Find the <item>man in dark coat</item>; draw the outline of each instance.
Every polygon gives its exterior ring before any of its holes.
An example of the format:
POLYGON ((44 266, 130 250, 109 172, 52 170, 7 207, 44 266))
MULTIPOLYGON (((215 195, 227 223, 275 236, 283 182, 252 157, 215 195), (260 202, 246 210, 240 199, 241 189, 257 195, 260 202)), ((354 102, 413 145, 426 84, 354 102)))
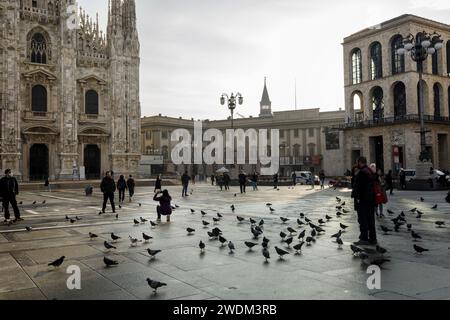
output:
POLYGON ((367 165, 367 159, 361 156, 358 160, 358 166, 359 170, 355 177, 352 194, 352 196, 355 200, 355 205, 358 216, 358 222, 360 226, 360 234, 359 241, 354 244, 356 245, 377 245, 377 238, 375 224, 375 216, 374 212, 375 204, 375 197, 373 189, 375 178, 374 174, 367 165))
POLYGON ((187 171, 182 175, 181 180, 183 189, 182 190, 182 197, 187 197, 188 195, 188 191, 189 183, 191 179, 187 171))
POLYGON ((18 183, 16 179, 12 175, 10 168, 5 171, 5 176, 0 181, 0 188, 1 196, 3 200, 3 204, 5 219, 5 223, 10 219, 9 206, 10 202, 14 212, 15 218, 13 222, 24 221, 20 216, 20 212, 17 204, 16 197, 19 193, 18 183))
POLYGON ((238 177, 240 186, 240 190, 241 194, 246 193, 247 176, 245 175, 244 171, 241 171, 238 177))
POLYGON ((391 169, 388 174, 385 177, 386 187, 387 185, 386 191, 390 190, 390 195, 393 195, 394 188, 393 185, 393 172, 391 169))
POLYGON ((127 181, 127 185, 129 193, 129 202, 133 202, 132 201, 135 191, 135 181, 132 176, 133 175, 130 175, 127 181))
POLYGON ((110 172, 108 171, 103 179, 101 183, 100 188, 104 195, 103 205, 102 209, 102 213, 105 213, 107 201, 109 200, 110 201, 113 213, 115 213, 114 192, 115 194, 116 189, 116 185, 112 177, 110 172))

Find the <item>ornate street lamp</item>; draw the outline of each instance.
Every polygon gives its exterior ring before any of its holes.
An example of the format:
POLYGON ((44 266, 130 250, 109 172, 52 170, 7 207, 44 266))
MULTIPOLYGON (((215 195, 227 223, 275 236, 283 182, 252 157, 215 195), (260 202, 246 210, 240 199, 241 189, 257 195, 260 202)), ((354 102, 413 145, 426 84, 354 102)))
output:
POLYGON ((423 74, 423 63, 429 56, 434 54, 443 47, 443 41, 440 35, 435 32, 430 34, 425 31, 419 32, 416 36, 409 34, 403 41, 403 46, 396 51, 400 55, 410 54, 412 60, 416 62, 419 74, 419 89, 420 93, 419 104, 420 132, 421 153, 419 158, 420 162, 426 162, 430 161, 430 157, 426 149, 426 131, 424 123, 424 97, 423 74))
POLYGON ((231 96, 228 96, 228 94, 222 94, 221 99, 220 97, 220 102, 222 106, 227 104, 229 109, 231 113, 231 124, 233 130, 234 128, 234 110, 236 109, 237 105, 237 104, 242 105, 244 101, 244 100, 243 96, 239 93, 238 92, 235 96, 232 92, 231 96))

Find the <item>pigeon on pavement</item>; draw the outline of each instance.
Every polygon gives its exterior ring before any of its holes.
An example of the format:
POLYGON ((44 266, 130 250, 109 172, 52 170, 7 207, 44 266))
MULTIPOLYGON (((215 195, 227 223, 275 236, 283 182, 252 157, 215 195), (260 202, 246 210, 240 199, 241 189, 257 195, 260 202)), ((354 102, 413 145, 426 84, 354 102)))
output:
POLYGON ((66 257, 64 256, 62 256, 62 257, 48 264, 48 266, 54 266, 52 267, 56 268, 60 267, 63 263, 66 257))
POLYGON ((157 294, 157 290, 162 287, 165 286, 167 286, 167 284, 162 282, 156 281, 149 278, 146 279, 149 286, 153 289, 155 294, 157 294))
POLYGON ((119 264, 118 262, 110 259, 106 257, 104 257, 104 262, 107 268, 108 267, 114 266, 119 264))

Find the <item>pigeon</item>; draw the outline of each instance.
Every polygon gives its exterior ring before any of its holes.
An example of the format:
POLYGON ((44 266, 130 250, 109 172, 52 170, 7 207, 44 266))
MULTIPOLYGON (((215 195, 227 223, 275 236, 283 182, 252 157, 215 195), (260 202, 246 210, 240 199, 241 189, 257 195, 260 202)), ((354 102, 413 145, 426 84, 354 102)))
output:
POLYGON ((195 229, 189 228, 187 228, 186 230, 190 236, 192 234, 195 232, 195 229))
POLYGON ((220 219, 224 218, 223 217, 220 213, 217 213, 217 217, 220 219))
POLYGON ((193 215, 196 211, 194 209, 190 209, 190 210, 193 215))
POLYGON ((342 207, 346 205, 346 202, 343 202, 341 205, 342 207))
POLYGON ((267 203, 266 205, 267 207, 271 207, 272 205, 272 203, 267 203))
POLYGON ((342 216, 343 214, 341 212, 337 212, 336 215, 338 218, 342 216))
POLYGON ((315 230, 319 236, 320 234, 321 233, 325 233, 326 232, 323 228, 319 227, 316 227, 315 230))
POLYGON ((143 242, 142 241, 136 238, 134 238, 130 236, 129 237, 130 241, 132 246, 136 246, 139 242, 143 242))
POLYGON ((414 245, 414 249, 417 253, 422 254, 424 252, 428 252, 429 250, 430 249, 426 249, 421 247, 417 245, 414 245))
POLYGON ((342 230, 341 230, 336 234, 332 235, 331 238, 340 238, 342 235, 342 230))
POLYGON ((70 220, 70 217, 66 215, 65 220, 68 221, 70 220))
POLYGON ((239 216, 236 217, 239 223, 241 223, 246 219, 239 216))
POLYGON ((293 239, 294 238, 290 237, 284 241, 288 246, 289 248, 291 244, 292 244, 293 240, 293 239))
POLYGON ((384 233, 386 235, 390 232, 392 232, 392 230, 384 226, 380 226, 381 229, 384 233))
POLYGON ((155 250, 147 249, 148 254, 152 257, 150 258, 155 258, 157 254, 161 253, 163 251, 159 250, 155 250))
POLYGON ((275 247, 275 249, 277 253, 278 254, 280 259, 283 259, 284 256, 289 254, 288 252, 277 247, 275 247))
POLYGON ((153 239, 153 237, 146 235, 148 234, 143 233, 142 235, 145 242, 147 242, 152 239, 153 239))
POLYGON ((267 245, 270 241, 268 238, 264 237, 263 239, 263 243, 267 243, 267 245))
POLYGON ((272 213, 276 211, 276 210, 271 207, 269 209, 271 213, 272 211, 272 213))
POLYGON ((155 294, 157 294, 157 290, 162 287, 165 286, 167 286, 167 284, 165 283, 153 280, 152 280, 149 278, 146 279, 146 280, 149 286, 153 289, 155 294))
POLYGON ((227 239, 221 236, 219 236, 219 241, 222 245, 222 246, 226 245, 224 244, 227 243, 227 239))
POLYGON ((415 242, 416 241, 419 239, 422 239, 422 237, 417 233, 413 231, 415 230, 411 230, 411 235, 415 242))
POLYGON ((48 264, 48 266, 54 266, 52 267, 56 268, 60 267, 63 263, 66 257, 64 256, 62 256, 62 257, 48 264))
POLYGON ((95 238, 99 238, 97 237, 99 236, 93 233, 89 232, 89 236, 91 240, 95 238))
POLYGON ((140 218, 141 223, 145 223, 149 221, 148 220, 141 217, 140 218))
POLYGON ((117 221, 119 218, 119 214, 118 215, 117 213, 115 217, 117 221))
POLYGON ((268 264, 268 260, 270 259, 270 254, 267 248, 263 248, 262 253, 263 257, 264 256, 266 264, 267 262, 268 264))
POLYGON ((204 251, 206 246, 205 245, 202 241, 200 241, 199 246, 200 249, 203 254, 204 251))
POLYGON ((232 206, 230 207, 233 212, 234 212, 236 208, 235 207, 234 205, 230 205, 232 206))
POLYGON ((138 225, 141 223, 136 219, 134 219, 134 225, 138 225))
POLYGON ((353 255, 358 255, 364 250, 360 248, 352 244, 351 243, 350 247, 353 253, 353 255))
POLYGON ((175 204, 175 206, 177 209, 181 207, 179 205, 175 204))
POLYGON ((341 223, 340 226, 341 229, 345 231, 348 227, 348 226, 341 223))
POLYGON ((158 224, 152 221, 150 221, 151 228, 152 227, 156 227, 158 224))
POLYGON ((305 218, 305 217, 304 213, 300 213, 300 218, 305 218))
POLYGON ((204 226, 204 227, 208 227, 206 226, 210 225, 210 223, 206 221, 203 220, 202 223, 204 226))
POLYGON ((390 259, 382 258, 376 258, 378 259, 371 260, 369 264, 371 265, 375 265, 379 267, 381 267, 383 264, 391 261, 390 259))
POLYGON ((333 220, 332 219, 332 217, 327 215, 325 216, 327 217, 325 217, 327 221, 333 220))
POLYGON ((220 219, 216 218, 213 217, 213 221, 215 225, 216 224, 220 222, 220 219))
POLYGON ((254 237, 254 239, 258 239, 258 238, 261 234, 262 233, 254 228, 251 228, 251 231, 254 237))
POLYGON ((76 223, 76 220, 74 219, 70 219, 70 223, 72 224, 76 223))
POLYGON ((412 209, 410 211, 411 213, 415 213, 417 210, 417 208, 412 209))
POLYGON ((104 262, 107 268, 108 267, 114 266, 119 264, 118 262, 110 259, 106 257, 104 257, 104 262))
POLYGON ((306 234, 306 230, 304 230, 299 234, 298 238, 299 240, 303 240, 304 239, 306 234))
POLYGON ((345 209, 344 209, 341 211, 345 214, 347 214, 351 212, 345 209))
POLYGON ((287 229, 290 233, 291 235, 297 232, 296 230, 291 227, 288 227, 287 229))
POLYGON ((207 233, 209 237, 210 238, 212 238, 216 239, 218 237, 212 233, 213 232, 207 231, 207 233))
POLYGON ((36 205, 37 201, 34 201, 32 204, 33 206, 36 205))
POLYGON ((311 237, 315 238, 317 235, 317 233, 315 229, 314 228, 311 232, 311 237))
POLYGON ((389 215, 393 215, 396 214, 392 211, 388 209, 387 212, 389 215))
POLYGON ((421 202, 424 202, 425 200, 422 196, 420 199, 421 202))
POLYGON ((307 222, 305 223, 311 223, 312 221, 306 217, 303 219, 307 222))
POLYGON ((284 224, 290 220, 288 218, 280 217, 280 219, 284 224))
POLYGON ((250 218, 249 220, 252 225, 255 225, 257 223, 254 219, 250 218))
POLYGON ((437 203, 436 205, 435 205, 430 209, 436 210, 438 207, 437 203))
POLYGON ((118 236, 113 233, 111 233, 111 239, 115 242, 120 239, 122 238, 118 236))
POLYGON ((445 222, 443 221, 438 221, 434 223, 439 227, 437 228, 441 228, 445 226, 445 222))
POLYGON ((303 245, 306 243, 304 242, 302 242, 298 244, 293 246, 293 248, 296 252, 296 254, 297 254, 301 253, 303 245))
POLYGON ((259 223, 259 225, 258 223, 259 227, 263 227, 265 223, 266 222, 262 219, 259 223))
POLYGON ((33 228, 28 226, 26 227, 26 231, 31 232, 33 231, 33 228))
POLYGON ((336 199, 338 202, 342 202, 342 199, 338 197, 336 197, 336 199))
POLYGON ((297 219, 297 224, 300 226, 302 226, 306 224, 299 219, 297 219))
POLYGON ((83 218, 79 218, 77 215, 75 218, 77 221, 81 221, 82 219, 83 218))
POLYGON ((215 228, 212 230, 212 234, 216 237, 217 237, 222 234, 222 232, 219 228, 215 228))
POLYGON ((376 251, 381 254, 383 254, 387 253, 387 250, 386 249, 381 247, 382 246, 377 245, 376 247, 376 251))
POLYGON ((245 245, 250 249, 248 250, 252 250, 253 247, 257 246, 257 244, 252 242, 245 242, 245 245))
POLYGON ((122 207, 119 203, 119 209, 122 209, 122 207))
POLYGON ((233 242, 230 241, 228 244, 228 247, 230 251, 230 252, 228 253, 233 254, 235 249, 235 244, 234 246, 233 242))
POLYGON ((201 211, 202 216, 206 216, 208 214, 204 211, 201 211))
POLYGON ((104 247, 109 250, 112 249, 117 249, 117 248, 106 241, 104 243, 104 247))
POLYGON ((283 239, 285 239, 287 235, 282 231, 280 233, 280 237, 283 239))
POLYGON ((310 246, 311 244, 314 240, 312 237, 308 236, 305 241, 306 241, 307 246, 310 246))
POLYGON ((336 209, 340 211, 340 210, 344 208, 341 206, 336 206, 336 209))
POLYGON ((341 238, 337 238, 336 241, 336 242, 338 245, 340 249, 344 244, 343 240, 341 238))

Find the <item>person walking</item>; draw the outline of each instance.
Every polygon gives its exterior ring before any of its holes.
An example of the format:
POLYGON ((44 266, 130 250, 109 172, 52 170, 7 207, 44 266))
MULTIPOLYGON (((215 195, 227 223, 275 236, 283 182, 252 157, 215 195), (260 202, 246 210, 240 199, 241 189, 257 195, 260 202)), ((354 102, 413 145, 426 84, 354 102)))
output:
POLYGON ((182 186, 182 197, 186 197, 188 196, 187 192, 188 194, 189 181, 191 180, 190 176, 189 176, 187 171, 185 171, 181 178, 182 186))
POLYGON ((129 177, 127 181, 127 186, 129 193, 129 202, 132 202, 133 196, 134 198, 135 188, 135 180, 134 180, 132 175, 129 175, 129 177))
POLYGON ((163 191, 159 191, 155 194, 153 200, 157 201, 161 204, 157 206, 157 223, 161 222, 161 216, 166 216, 166 221, 168 222, 172 221, 171 220, 172 209, 171 204, 172 199, 167 189, 163 191))
POLYGON ((404 170, 401 170, 399 174, 400 185, 400 189, 403 190, 407 189, 406 188, 406 175, 404 170))
POLYGON ((154 191, 156 193, 161 191, 162 189, 162 183, 161 174, 158 174, 156 179, 154 191))
POLYGON ((101 190, 104 196, 103 199, 102 213, 105 213, 106 209, 107 202, 109 199, 112 209, 113 213, 115 213, 114 192, 115 194, 116 189, 116 185, 113 178, 112 177, 110 172, 108 171, 105 176, 102 180, 100 187, 101 190))
POLYGON ((121 205, 124 201, 125 197, 125 191, 127 188, 127 183, 125 179, 124 175, 121 175, 118 181, 117 182, 117 188, 119 192, 119 202, 121 205))
POLYGON ((225 190, 228 191, 230 190, 230 184, 231 178, 228 173, 224 173, 223 177, 225 190))
POLYGON ((257 172, 255 171, 252 176, 252 183, 253 189, 254 191, 258 191, 258 183, 259 177, 257 172))
POLYGON ((374 212, 375 202, 375 198, 373 189, 375 177, 371 170, 367 165, 367 159, 364 157, 360 157, 357 162, 359 170, 355 177, 352 193, 352 196, 355 200, 355 204, 358 216, 358 222, 360 226, 360 232, 359 241, 354 243, 356 245, 377 245, 377 238, 375 224, 375 216, 374 212))
POLYGON ((321 170, 319 173, 319 177, 321 186, 321 190, 324 190, 325 188, 325 182, 326 176, 324 170, 321 170))
POLYGON ((297 183, 297 176, 295 172, 295 170, 292 175, 293 186, 295 187, 297 183))
POLYGON ((246 193, 247 176, 246 175, 242 169, 238 177, 240 188, 240 190, 241 194, 246 193))
POLYGON ((47 177, 46 176, 44 186, 47 188, 48 192, 51 192, 51 188, 49 178, 47 177))
POLYGON ((391 169, 385 177, 386 187, 386 191, 388 190, 390 191, 390 195, 391 195, 395 194, 393 193, 394 189, 393 184, 393 172, 391 169))
POLYGON ((211 185, 214 186, 215 184, 215 182, 216 178, 214 174, 212 174, 211 177, 211 185))
POLYGON ((279 177, 278 173, 276 173, 273 177, 273 179, 274 189, 278 189, 279 177))
POLYGON ((10 219, 9 206, 10 203, 13 209, 15 218, 13 221, 15 223, 23 220, 21 217, 19 209, 17 203, 16 197, 19 193, 19 186, 16 178, 12 176, 12 172, 10 169, 5 170, 5 175, 0 181, 0 195, 3 200, 2 202, 5 220, 5 224, 10 219))
POLYGON ((224 179, 223 175, 218 175, 216 179, 217 180, 217 184, 220 188, 221 191, 223 191, 224 183, 224 179))

